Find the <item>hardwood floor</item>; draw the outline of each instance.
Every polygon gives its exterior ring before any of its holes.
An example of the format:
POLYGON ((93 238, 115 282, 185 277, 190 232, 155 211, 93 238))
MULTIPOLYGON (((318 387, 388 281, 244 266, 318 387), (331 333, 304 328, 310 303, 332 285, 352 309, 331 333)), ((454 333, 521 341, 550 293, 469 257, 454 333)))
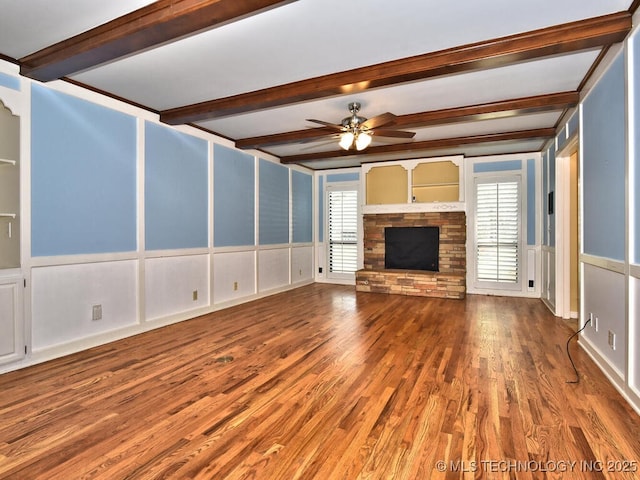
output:
POLYGON ((295 479, 427 479, 431 478, 534 479, 640 479, 640 419, 575 343, 570 348, 582 378, 579 384, 565 383, 575 377, 564 348, 574 326, 553 317, 539 300, 468 296, 465 301, 355 293, 354 288, 316 284, 194 319, 23 370, 0 375, 0 479, 295 479))

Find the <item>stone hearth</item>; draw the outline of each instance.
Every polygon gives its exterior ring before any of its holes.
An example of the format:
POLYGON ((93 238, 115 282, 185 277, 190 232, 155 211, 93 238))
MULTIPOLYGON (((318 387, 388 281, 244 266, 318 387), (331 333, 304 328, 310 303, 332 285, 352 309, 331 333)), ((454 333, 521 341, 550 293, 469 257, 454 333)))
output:
POLYGON ((464 212, 411 212, 413 213, 369 214, 364 215, 364 268, 356 273, 356 289, 359 291, 463 299, 466 292, 466 216, 464 212), (384 227, 436 226, 440 227, 439 264, 439 272, 408 270, 385 270, 384 227))

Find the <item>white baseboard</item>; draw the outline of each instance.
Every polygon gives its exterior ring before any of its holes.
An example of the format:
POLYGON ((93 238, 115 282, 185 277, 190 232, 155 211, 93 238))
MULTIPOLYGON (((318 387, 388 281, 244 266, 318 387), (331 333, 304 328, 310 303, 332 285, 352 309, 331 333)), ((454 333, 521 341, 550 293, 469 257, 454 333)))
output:
POLYGON ((306 280, 235 300, 187 311, 172 315, 135 324, 125 327, 91 336, 85 337, 61 344, 30 352, 22 359, 16 362, 0 366, 0 374, 17 370, 76 353, 166 326, 188 320, 207 314, 276 294, 291 290, 314 283, 313 280, 306 280))
POLYGON ((585 338, 581 336, 578 341, 579 346, 585 351, 607 378, 614 387, 636 412, 640 416, 640 399, 630 388, 625 382, 624 375, 616 369, 601 355, 597 349, 588 342, 585 338))

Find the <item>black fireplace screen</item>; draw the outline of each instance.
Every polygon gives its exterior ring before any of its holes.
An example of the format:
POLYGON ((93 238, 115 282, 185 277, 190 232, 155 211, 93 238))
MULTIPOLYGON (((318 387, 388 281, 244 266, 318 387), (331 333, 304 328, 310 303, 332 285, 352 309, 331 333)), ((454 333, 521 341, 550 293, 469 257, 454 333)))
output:
POLYGON ((414 270, 439 271, 438 259, 439 257, 439 227, 429 226, 425 227, 385 227, 385 269, 403 269, 414 270))

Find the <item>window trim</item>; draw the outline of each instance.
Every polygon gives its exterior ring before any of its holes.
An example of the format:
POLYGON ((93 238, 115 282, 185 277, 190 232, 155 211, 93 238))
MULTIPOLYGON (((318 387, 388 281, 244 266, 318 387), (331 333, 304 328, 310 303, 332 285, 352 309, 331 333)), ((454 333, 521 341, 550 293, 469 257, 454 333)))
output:
POLYGON ((525 229, 526 215, 526 205, 523 188, 523 177, 521 173, 516 173, 512 171, 504 174, 497 174, 494 172, 487 174, 474 175, 473 179, 471 196, 473 204, 471 210, 472 216, 470 224, 471 230, 471 246, 468 257, 469 262, 472 266, 469 272, 468 280, 474 291, 485 293, 493 293, 500 294, 505 292, 522 291, 523 280, 526 275, 526 265, 524 264, 525 240, 523 236, 525 229), (476 236, 477 220, 477 184, 500 183, 503 182, 518 182, 518 253, 517 257, 518 267, 518 281, 514 283, 501 282, 483 281, 477 279, 477 240, 476 236))
POLYGON ((357 238, 356 245, 356 270, 361 268, 362 231, 361 202, 360 204, 361 194, 359 182, 329 182, 325 185, 324 200, 324 204, 325 220, 324 224, 325 234, 325 263, 326 279, 331 280, 355 282, 355 273, 339 273, 330 271, 330 239, 329 234, 330 230, 329 219, 329 196, 330 192, 341 191, 356 191, 357 215, 356 221, 357 223, 357 229, 356 234, 357 238))

